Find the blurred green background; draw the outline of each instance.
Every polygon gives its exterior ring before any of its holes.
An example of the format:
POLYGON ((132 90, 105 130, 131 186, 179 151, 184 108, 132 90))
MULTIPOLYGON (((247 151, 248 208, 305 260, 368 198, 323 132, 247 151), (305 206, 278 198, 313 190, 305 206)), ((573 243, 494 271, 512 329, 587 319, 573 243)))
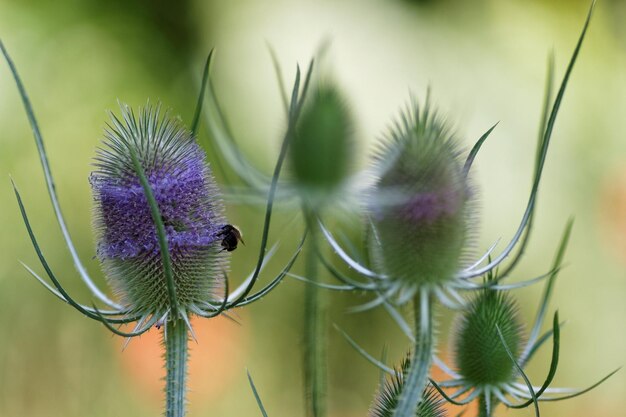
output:
MULTIPOLYGON (((138 107, 148 99, 161 101, 188 123, 192 116, 203 61, 210 48, 217 47, 213 74, 233 129, 253 163, 270 172, 285 121, 266 43, 275 48, 287 80, 292 80, 296 62, 305 64, 324 40, 332 41, 324 67, 343 87, 357 120, 361 162, 412 93, 421 99, 430 85, 434 101, 456 127, 468 147, 494 122, 501 121, 475 164, 481 200, 479 249, 513 234, 527 197, 548 52, 556 52, 556 73, 559 80, 576 41, 588 7, 588 0, 405 0, 287 1, 192 1, 0 0, 0 35, 16 63, 29 92, 43 132, 62 205, 83 261, 99 283, 105 283, 94 256, 89 177, 91 159, 101 138, 107 109, 117 109, 117 99, 138 107)), ((534 238, 515 280, 546 272, 567 218, 575 215, 576 223, 567 258, 551 307, 569 322, 562 332, 561 362, 555 386, 584 387, 626 362, 626 65, 626 1, 600 1, 562 107, 541 190, 534 238)), ((0 63, 0 417, 155 416, 161 412, 159 346, 157 331, 134 342, 122 353, 123 341, 52 297, 18 264, 19 259, 41 271, 21 220, 8 176, 16 180, 43 248, 53 268, 76 297, 89 304, 91 298, 75 272, 52 213, 29 127, 6 63, 0 63)), ((200 342, 192 348, 190 416, 259 416, 245 376, 246 366, 252 374, 271 416, 302 416, 301 357, 302 283, 289 280, 261 302, 237 313, 241 326, 225 320, 196 322, 200 342)), ((374 395, 378 373, 330 329, 330 417, 364 417, 374 395)), ((374 354, 389 344, 389 358, 397 362, 408 344, 383 311, 347 315, 346 308, 366 301, 357 295, 331 294, 331 318, 374 354)), ((542 407, 547 416, 625 415, 626 372, 622 371, 587 396, 542 407)), ((261 229, 262 210, 231 204, 227 216, 244 231, 246 243, 231 257, 234 282, 253 268, 261 229)), ((284 256, 297 238, 288 222, 294 214, 286 210, 278 215, 273 238, 281 239, 284 256)), ((531 320, 542 286, 517 291, 524 319, 531 320)), ((531 363, 530 376, 539 385, 549 364, 549 347, 531 363)), ((451 314, 444 312, 439 344, 442 357, 446 355, 451 314)), ((510 411, 511 415, 532 415, 529 411, 510 411)))

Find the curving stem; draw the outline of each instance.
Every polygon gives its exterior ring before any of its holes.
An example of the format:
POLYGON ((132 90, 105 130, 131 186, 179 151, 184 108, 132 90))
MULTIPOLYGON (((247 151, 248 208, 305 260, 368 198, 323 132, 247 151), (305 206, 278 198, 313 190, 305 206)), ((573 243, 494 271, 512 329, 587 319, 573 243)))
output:
POLYGON ((166 417, 183 417, 185 414, 186 399, 185 401, 188 354, 188 330, 185 321, 179 318, 174 320, 170 320, 166 322, 164 334, 164 343, 166 351, 165 355, 166 381, 166 417))

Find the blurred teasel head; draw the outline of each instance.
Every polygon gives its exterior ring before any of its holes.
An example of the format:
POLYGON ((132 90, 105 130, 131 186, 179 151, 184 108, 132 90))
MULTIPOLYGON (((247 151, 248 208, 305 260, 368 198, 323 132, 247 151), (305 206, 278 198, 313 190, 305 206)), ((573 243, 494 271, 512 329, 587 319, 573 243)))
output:
POLYGON ((373 259, 379 271, 388 276, 397 290, 404 289, 411 295, 420 287, 435 286, 449 282, 460 268, 467 246, 471 229, 470 221, 473 208, 471 188, 464 170, 464 165, 457 139, 445 122, 431 109, 428 100, 422 108, 414 103, 393 126, 386 141, 379 147, 375 159, 375 183, 370 193, 368 202, 371 218, 370 244, 373 259))
POLYGON ((95 200, 94 215, 98 238, 97 255, 105 270, 108 279, 130 311, 143 315, 163 316, 178 308, 202 307, 214 300, 215 290, 222 284, 227 258, 220 245, 222 229, 225 225, 222 203, 204 152, 178 120, 161 113, 160 107, 148 105, 140 110, 138 118, 128 106, 121 105, 122 118, 111 115, 112 120, 105 132, 105 139, 95 158, 95 169, 90 178, 95 200), (172 306, 168 293, 166 272, 158 235, 149 200, 142 183, 142 175, 151 189, 164 228, 174 285, 177 306, 172 306))
POLYGON ((353 125, 352 116, 341 92, 333 83, 328 82, 319 84, 315 90, 311 91, 309 98, 298 121, 296 132, 289 149, 289 159, 293 174, 295 185, 302 196, 310 203, 317 205, 322 204, 337 193, 346 180, 351 168, 354 152, 353 125))

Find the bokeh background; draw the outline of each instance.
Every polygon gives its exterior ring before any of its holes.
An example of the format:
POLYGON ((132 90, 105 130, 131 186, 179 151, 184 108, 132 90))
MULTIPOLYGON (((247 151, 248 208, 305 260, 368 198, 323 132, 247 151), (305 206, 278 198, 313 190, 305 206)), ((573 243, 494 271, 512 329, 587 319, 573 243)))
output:
MULTIPOLYGON (((274 47, 287 79, 292 80, 296 63, 306 64, 322 42, 331 41, 323 66, 342 86, 357 121, 359 169, 366 161, 370 149, 412 94, 421 99, 430 85, 434 102, 456 127, 468 148, 494 122, 501 121, 476 162, 476 179, 481 195, 480 249, 514 231, 527 197, 548 53, 555 50, 557 79, 562 75, 587 13, 588 0, 387 0, 305 1, 279 0, 193 1, 0 0, 0 35, 19 68, 41 124, 62 205, 82 259, 100 284, 105 282, 94 256, 94 236, 91 225, 90 163, 102 135, 107 109, 116 109, 118 99, 135 106, 158 99, 188 123, 192 117, 203 61, 210 48, 217 47, 212 74, 236 135, 252 162, 269 173, 285 123, 267 43, 274 47)), ((547 271, 567 218, 577 219, 566 262, 552 304, 568 322, 562 333, 561 365, 554 385, 582 388, 626 362, 626 24, 626 1, 601 0, 561 109, 541 190, 534 238, 515 279, 528 278, 547 271)), ((10 186, 9 175, 17 181, 48 260, 71 292, 87 303, 90 299, 73 268, 50 207, 36 151, 21 103, 6 63, 0 63, 0 417, 155 416, 162 411, 159 333, 154 330, 122 351, 123 341, 55 299, 21 268, 18 259, 39 269, 10 186)), ((303 416, 301 356, 302 284, 289 280, 261 302, 237 313, 239 325, 224 319, 197 321, 198 343, 192 346, 190 416, 259 416, 244 370, 249 368, 271 416, 303 416)), ((366 416, 379 374, 330 329, 330 408, 332 417, 366 416)), ((347 315, 346 308, 366 301, 357 295, 330 294, 331 318, 374 354, 389 345, 388 359, 398 361, 408 344, 383 311, 347 315)), ((622 371, 585 397, 542 407, 547 416, 625 415, 626 372, 622 371)), ((258 250, 262 209, 229 203, 228 217, 243 229, 247 245, 232 253, 233 282, 251 269, 258 250)), ((295 243, 301 221, 286 209, 278 215, 272 239, 281 239, 284 257, 277 259, 274 271, 295 243)), ((538 286, 517 292, 523 317, 530 321, 542 288, 538 286)), ((549 364, 549 347, 531 363, 530 376, 539 385, 549 364)), ((442 356, 447 354, 450 313, 443 312, 439 343, 442 356)), ((348 224, 347 233, 359 234, 355 224, 348 224)), ((532 415, 526 411, 509 411, 510 415, 532 415)))

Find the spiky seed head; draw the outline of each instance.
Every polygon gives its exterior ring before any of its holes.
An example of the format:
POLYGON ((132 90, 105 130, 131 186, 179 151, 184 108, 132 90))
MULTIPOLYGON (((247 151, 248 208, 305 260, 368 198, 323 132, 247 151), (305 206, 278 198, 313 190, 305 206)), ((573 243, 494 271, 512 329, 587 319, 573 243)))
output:
POLYGON ((167 114, 161 115, 160 108, 148 105, 139 111, 138 118, 128 106, 121 105, 122 120, 111 114, 112 120, 104 135, 104 140, 95 157, 95 169, 90 178, 95 200, 94 221, 97 234, 97 256, 103 265, 107 278, 127 306, 134 312, 141 314, 165 314, 170 308, 166 283, 156 228, 147 199, 132 161, 131 148, 136 153, 158 205, 165 228, 174 277, 178 307, 187 309, 191 306, 203 307, 214 298, 215 290, 223 281, 223 271, 227 265, 226 254, 221 250, 219 233, 225 222, 222 202, 204 153, 192 136, 178 121, 167 114))
POLYGON ((330 197, 339 189, 349 172, 354 154, 353 139, 353 125, 352 118, 341 93, 334 84, 328 82, 319 85, 309 96, 309 101, 305 106, 298 122, 296 134, 289 148, 289 160, 297 187, 306 197, 314 202, 320 202, 330 197))
MULTIPOLYGON (((404 378, 408 370, 410 363, 410 358, 408 355, 403 361, 400 368, 394 375, 385 379, 379 388, 378 392, 369 412, 369 417, 392 417, 400 395, 404 386, 404 378)), ((445 417, 446 413, 443 407, 444 403, 439 395, 432 386, 428 386, 424 391, 422 399, 417 405, 414 416, 417 417, 445 417)))
POLYGON ((460 374, 465 381, 474 386, 495 386, 511 382, 516 378, 515 367, 504 346, 497 330, 499 327, 506 344, 516 359, 520 356, 523 339, 522 327, 518 318, 518 309, 516 304, 506 292, 486 289, 481 292, 471 303, 467 309, 462 313, 454 340, 454 348, 456 365, 460 374))
POLYGON ((456 138, 446 124, 429 107, 427 102, 422 111, 417 105, 411 106, 394 126, 376 154, 374 175, 377 179, 368 201, 374 228, 370 244, 374 259, 381 270, 399 285, 411 288, 448 282, 460 268, 466 249, 470 229, 469 221, 473 206, 469 184, 463 172, 463 163, 456 138))

